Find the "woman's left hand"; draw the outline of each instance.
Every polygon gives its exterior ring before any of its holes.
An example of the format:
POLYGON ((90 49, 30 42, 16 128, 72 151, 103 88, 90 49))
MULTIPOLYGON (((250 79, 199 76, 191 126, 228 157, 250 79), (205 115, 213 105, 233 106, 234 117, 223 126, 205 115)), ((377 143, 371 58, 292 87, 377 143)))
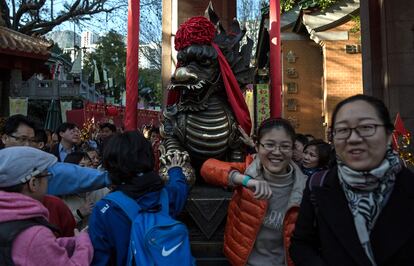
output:
POLYGON ((272 191, 267 181, 263 180, 250 179, 247 183, 247 188, 249 188, 253 190, 255 198, 260 200, 263 199, 268 199, 271 197, 272 193, 272 191))

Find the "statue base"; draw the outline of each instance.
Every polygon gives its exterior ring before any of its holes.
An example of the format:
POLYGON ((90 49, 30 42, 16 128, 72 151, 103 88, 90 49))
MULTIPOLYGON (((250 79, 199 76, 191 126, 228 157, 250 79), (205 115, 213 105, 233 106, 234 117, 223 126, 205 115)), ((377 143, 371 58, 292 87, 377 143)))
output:
POLYGON ((197 265, 201 266, 218 265, 230 265, 223 253, 223 246, 224 228, 226 223, 227 209, 232 196, 232 192, 219 187, 210 186, 206 184, 193 186, 189 195, 185 209, 178 219, 182 221, 187 225, 189 231, 192 251, 193 256, 196 258, 197 265))

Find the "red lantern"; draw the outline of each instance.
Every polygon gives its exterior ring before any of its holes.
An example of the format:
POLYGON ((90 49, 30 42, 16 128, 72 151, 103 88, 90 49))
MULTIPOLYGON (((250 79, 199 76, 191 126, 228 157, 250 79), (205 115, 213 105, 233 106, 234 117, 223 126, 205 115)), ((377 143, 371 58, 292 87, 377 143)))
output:
POLYGON ((118 114, 118 109, 114 106, 107 106, 106 111, 106 115, 109 116, 117 116, 118 114))

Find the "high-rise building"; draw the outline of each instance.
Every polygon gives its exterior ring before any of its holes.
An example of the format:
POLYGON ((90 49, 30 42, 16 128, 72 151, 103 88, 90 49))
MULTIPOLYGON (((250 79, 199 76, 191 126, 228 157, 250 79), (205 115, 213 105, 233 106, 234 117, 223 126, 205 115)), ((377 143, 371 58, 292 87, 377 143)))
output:
POLYGON ((90 31, 83 31, 81 35, 81 47, 87 47, 85 48, 93 47, 97 43, 99 36, 96 34, 90 31))

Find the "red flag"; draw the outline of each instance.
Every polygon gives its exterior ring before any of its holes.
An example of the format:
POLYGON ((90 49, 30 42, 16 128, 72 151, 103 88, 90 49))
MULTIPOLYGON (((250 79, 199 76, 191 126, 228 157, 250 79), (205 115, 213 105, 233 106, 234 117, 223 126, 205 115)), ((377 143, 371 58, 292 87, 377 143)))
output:
POLYGON ((403 122, 399 113, 397 113, 396 118, 394 123, 395 131, 401 134, 402 135, 407 135, 408 131, 405 127, 403 122))
POLYGON ((398 139, 399 136, 408 136, 408 130, 406 129, 399 113, 397 113, 396 118, 394 124, 394 130, 392 138, 393 142, 393 147, 396 151, 399 148, 398 139))
POLYGON ((126 68, 126 105, 124 121, 124 125, 126 130, 137 130, 137 114, 138 92, 138 67, 139 34, 140 0, 129 0, 128 17, 127 49, 126 68))
POLYGON ((270 86, 270 107, 271 117, 281 117, 282 103, 281 95, 282 84, 281 61, 281 50, 280 27, 280 0, 270 0, 269 17, 270 31, 269 29, 270 47, 270 86))

